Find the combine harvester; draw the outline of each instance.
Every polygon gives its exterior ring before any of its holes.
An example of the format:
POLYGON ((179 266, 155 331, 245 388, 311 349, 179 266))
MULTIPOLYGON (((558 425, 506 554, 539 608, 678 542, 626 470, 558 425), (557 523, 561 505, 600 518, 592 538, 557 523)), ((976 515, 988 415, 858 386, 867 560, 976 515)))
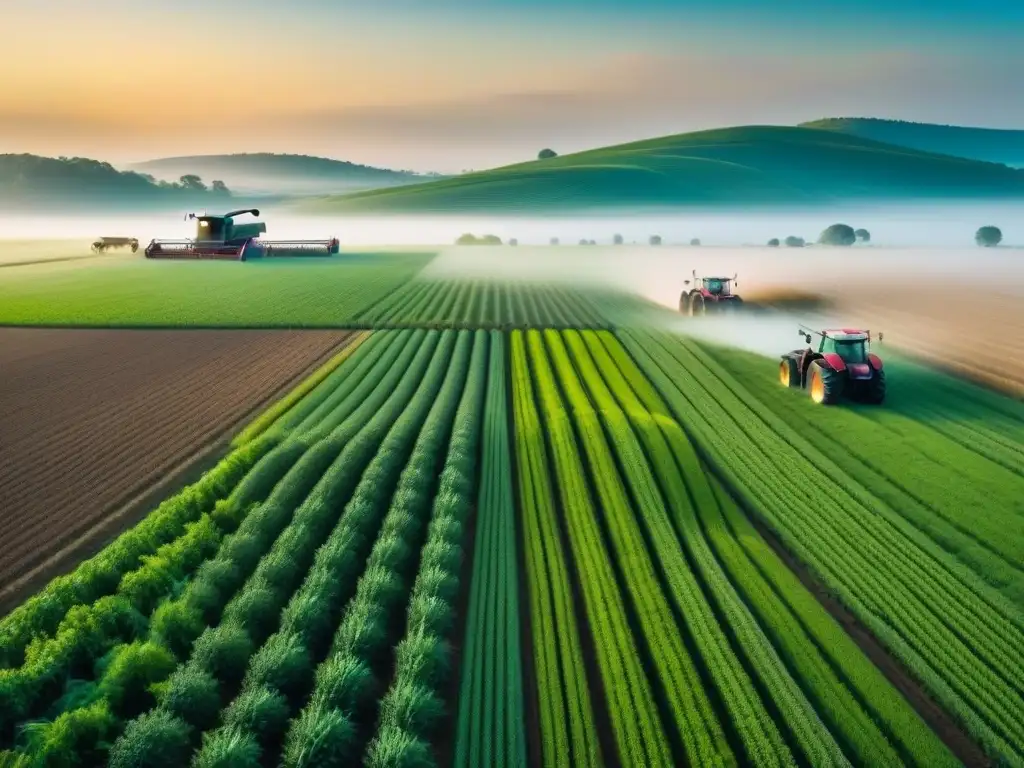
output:
POLYGON ((258 221, 235 223, 234 217, 244 214, 259 216, 259 209, 240 209, 221 215, 205 215, 187 214, 185 220, 197 220, 196 237, 191 240, 152 240, 145 250, 145 258, 156 259, 236 260, 243 261, 255 258, 280 257, 330 256, 339 253, 339 242, 337 238, 326 240, 284 240, 270 241, 258 239, 260 235, 266 232, 266 223, 258 221))
MULTIPOLYGON (((885 398, 886 386, 882 360, 870 352, 871 332, 867 330, 849 329, 829 329, 814 331, 801 327, 798 332, 809 346, 782 355, 779 367, 779 378, 783 386, 808 389, 813 402, 820 404, 835 404, 843 397, 870 404, 881 404, 885 398), (811 349, 812 334, 821 338, 817 351, 811 349)), ((880 332, 877 337, 880 343, 884 335, 880 332)))
POLYGON ((123 248, 130 248, 133 253, 137 251, 139 246, 139 242, 136 238, 126 237, 101 237, 92 243, 91 250, 95 253, 103 253, 110 249, 123 248))
MULTIPOLYGON (((714 312, 735 311, 742 308, 743 301, 740 296, 732 293, 733 284, 739 286, 736 282, 738 275, 731 277, 699 277, 693 269, 693 288, 684 290, 680 296, 679 305, 679 311, 690 316, 699 316, 714 312)), ((690 286, 692 281, 686 280, 683 285, 690 286)))

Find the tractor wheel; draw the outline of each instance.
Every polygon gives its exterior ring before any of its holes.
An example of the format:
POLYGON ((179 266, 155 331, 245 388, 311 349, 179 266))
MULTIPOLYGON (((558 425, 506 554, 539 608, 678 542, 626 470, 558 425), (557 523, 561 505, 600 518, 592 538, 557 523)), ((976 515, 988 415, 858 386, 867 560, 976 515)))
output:
POLYGON ((689 298, 691 298, 687 292, 683 292, 680 296, 679 301, 679 312, 682 314, 689 314, 690 304, 689 298))
POLYGON ((694 293, 691 297, 689 316, 698 316, 706 314, 706 303, 703 296, 699 293, 694 293))
POLYGON ((878 370, 874 372, 871 380, 867 382, 865 394, 865 401, 871 404, 878 405, 883 404, 886 394, 886 386, 884 370, 878 370))
POLYGON ((779 379, 783 387, 799 388, 801 384, 799 371, 796 361, 791 358, 787 358, 780 361, 779 372, 779 379))
POLYGON ((819 360, 814 360, 810 365, 807 375, 808 387, 812 401, 818 404, 834 404, 839 401, 842 387, 841 375, 819 360))

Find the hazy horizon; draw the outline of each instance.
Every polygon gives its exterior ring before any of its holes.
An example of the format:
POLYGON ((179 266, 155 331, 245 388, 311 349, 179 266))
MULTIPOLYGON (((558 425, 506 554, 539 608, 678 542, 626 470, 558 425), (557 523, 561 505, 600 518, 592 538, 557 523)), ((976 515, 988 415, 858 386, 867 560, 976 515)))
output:
POLYGON ((999 128, 1024 127, 1024 102, 1014 98, 1024 66, 1024 6, 1004 0, 948 0, 922 5, 914 0, 869 0, 846 9, 799 0, 767 9, 752 0, 633 0, 557 0, 550 2, 440 0, 427 8, 405 0, 383 0, 370 6, 302 0, 284 6, 264 0, 218 2, 216 9, 195 0, 138 4, 122 0, 97 0, 86 7, 68 0, 11 0, 4 12, 8 28, 19 30, 0 51, 0 152, 93 157, 119 165, 170 156, 251 152, 311 154, 382 167, 451 173, 531 159, 547 145, 562 153, 678 132, 742 124, 790 125, 827 116, 865 116, 999 128))

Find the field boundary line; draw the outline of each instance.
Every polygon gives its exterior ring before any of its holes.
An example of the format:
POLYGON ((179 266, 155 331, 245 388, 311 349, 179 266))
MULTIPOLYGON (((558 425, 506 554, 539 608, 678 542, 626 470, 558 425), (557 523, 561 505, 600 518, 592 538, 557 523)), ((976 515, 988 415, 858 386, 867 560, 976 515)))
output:
POLYGON ((66 545, 0 589, 0 619, 54 578, 69 572, 84 560, 98 553, 125 531, 139 522, 163 500, 196 481, 231 451, 231 438, 238 430, 308 377, 328 360, 347 346, 352 337, 347 336, 336 345, 327 350, 243 414, 239 418, 186 457, 169 468, 155 473, 157 481, 133 492, 128 498, 113 506, 112 510, 66 545))

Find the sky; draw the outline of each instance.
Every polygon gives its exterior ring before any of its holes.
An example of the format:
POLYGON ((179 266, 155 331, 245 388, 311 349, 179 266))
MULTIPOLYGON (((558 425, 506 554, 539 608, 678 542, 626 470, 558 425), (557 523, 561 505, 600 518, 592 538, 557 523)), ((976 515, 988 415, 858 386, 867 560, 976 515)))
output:
POLYGON ((460 0, 218 0, 90 0, 3 0, 0 53, 0 153, 87 156, 122 164, 165 156, 265 151, 321 155, 379 166, 449 173, 532 159, 543 146, 562 152, 692 130, 742 124, 791 124, 828 116, 868 116, 1003 128, 1024 128, 1024 3, 1019 0, 460 0))

